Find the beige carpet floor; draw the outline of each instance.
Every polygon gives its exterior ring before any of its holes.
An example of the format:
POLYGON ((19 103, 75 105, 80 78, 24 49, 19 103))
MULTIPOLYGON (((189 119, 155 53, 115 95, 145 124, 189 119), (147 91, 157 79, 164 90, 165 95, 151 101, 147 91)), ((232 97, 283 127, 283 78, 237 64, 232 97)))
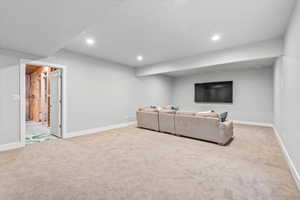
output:
POLYGON ((134 127, 122 128, 91 135, 64 140, 55 140, 29 145, 22 149, 0 153, 0 200, 7 200, 142 200, 236 200, 293 200, 300 199, 300 194, 296 187, 274 134, 271 128, 240 125, 235 125, 235 138, 227 147, 196 140, 140 129, 134 127))

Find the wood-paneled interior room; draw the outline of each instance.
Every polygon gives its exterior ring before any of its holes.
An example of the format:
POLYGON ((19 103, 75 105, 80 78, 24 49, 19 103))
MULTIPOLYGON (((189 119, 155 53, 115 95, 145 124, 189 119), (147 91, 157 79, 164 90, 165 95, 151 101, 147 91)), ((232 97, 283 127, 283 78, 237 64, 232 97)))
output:
POLYGON ((29 139, 36 138, 34 139, 46 138, 50 136, 51 116, 51 111, 50 113, 51 105, 51 78, 50 73, 56 70, 55 68, 40 66, 31 65, 27 65, 26 70, 26 134, 29 139))

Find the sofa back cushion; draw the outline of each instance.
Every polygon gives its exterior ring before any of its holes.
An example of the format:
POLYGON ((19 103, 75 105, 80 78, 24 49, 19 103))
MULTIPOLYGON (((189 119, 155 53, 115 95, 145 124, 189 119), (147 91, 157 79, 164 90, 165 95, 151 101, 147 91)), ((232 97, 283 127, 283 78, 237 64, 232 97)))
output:
POLYGON ((216 112, 199 112, 195 114, 197 115, 195 116, 199 117, 203 117, 206 118, 204 117, 215 118, 219 118, 219 114, 216 112))
POLYGON ((194 112, 189 112, 180 111, 176 112, 176 115, 191 116, 195 116, 197 114, 194 112))
POLYGON ((169 105, 165 106, 163 106, 162 109, 164 109, 171 110, 173 106, 169 105))
POLYGON ((177 106, 169 105, 165 106, 163 106, 162 109, 173 110, 178 111, 179 109, 177 106))
POLYGON ((150 112, 158 112, 158 109, 156 108, 140 108, 139 111, 150 112))
POLYGON ((175 110, 165 109, 161 109, 160 108, 159 113, 171 114, 175 114, 177 112, 175 110))

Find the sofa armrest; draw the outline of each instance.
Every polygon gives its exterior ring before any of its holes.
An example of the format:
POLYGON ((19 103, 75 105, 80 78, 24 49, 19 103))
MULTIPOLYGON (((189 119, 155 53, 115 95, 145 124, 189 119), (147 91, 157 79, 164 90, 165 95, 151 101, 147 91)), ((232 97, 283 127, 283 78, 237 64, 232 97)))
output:
POLYGON ((233 122, 231 121, 227 121, 223 122, 220 122, 220 129, 221 139, 220 143, 222 144, 226 144, 233 136, 233 122))
POLYGON ((136 112, 137 120, 137 126, 143 128, 159 131, 159 125, 158 116, 158 112, 139 111, 138 111, 136 112))
POLYGON ((223 122, 220 122, 220 128, 223 129, 232 129, 233 127, 233 122, 231 121, 227 121, 223 122))

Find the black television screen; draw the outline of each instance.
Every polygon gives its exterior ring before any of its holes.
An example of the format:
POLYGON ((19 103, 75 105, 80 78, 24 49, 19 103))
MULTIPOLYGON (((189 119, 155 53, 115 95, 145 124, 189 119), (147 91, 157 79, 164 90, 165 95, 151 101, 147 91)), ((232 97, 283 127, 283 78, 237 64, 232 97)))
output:
POLYGON ((200 83, 196 83, 195 86, 195 102, 200 103, 232 103, 233 101, 233 81, 228 81, 224 82, 218 82, 200 83))

